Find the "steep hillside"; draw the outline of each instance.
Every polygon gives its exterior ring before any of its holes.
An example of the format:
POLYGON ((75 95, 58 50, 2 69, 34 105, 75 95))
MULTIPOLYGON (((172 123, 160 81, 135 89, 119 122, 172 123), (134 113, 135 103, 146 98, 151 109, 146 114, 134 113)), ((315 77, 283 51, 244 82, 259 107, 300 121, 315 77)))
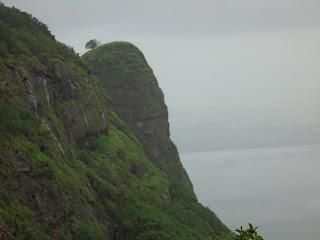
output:
POLYGON ((152 70, 149 66, 140 50, 130 43, 124 42, 115 42, 106 44, 86 53, 82 57, 88 64, 93 72, 98 78, 112 99, 111 105, 121 119, 125 121, 142 145, 149 160, 156 166, 168 174, 169 178, 185 186, 189 191, 189 197, 195 197, 193 192, 192 185, 183 167, 182 167, 176 147, 170 139, 168 116, 168 111, 164 101, 164 97, 152 70))
POLYGON ((192 189, 179 161, 176 175, 173 167, 170 172, 163 171, 149 161, 141 144, 126 123, 120 119, 108 103, 112 101, 96 77, 92 75, 88 67, 70 47, 56 41, 45 25, 30 15, 13 8, 8 8, 0 4, 0 186, 0 239, 197 239, 206 239, 211 236, 227 236, 230 232, 209 210, 200 205, 192 195, 192 189), (179 179, 177 184, 172 179, 179 179))
MULTIPOLYGON (((196 215, 206 214, 211 215, 213 221, 211 226, 214 230, 218 225, 222 229, 226 230, 213 213, 198 204, 192 185, 180 161, 177 149, 170 137, 167 106, 166 108, 163 94, 153 73, 144 56, 138 48, 131 44, 126 42, 113 42, 98 47, 86 53, 82 57, 87 63, 92 71, 98 78, 105 89, 112 99, 111 104, 116 113, 126 122, 133 133, 142 145, 146 155, 151 162, 168 175, 170 196, 172 204, 176 204, 177 209, 169 211, 177 219, 190 227, 198 228, 199 226, 183 217, 188 215, 190 209, 196 215)), ((202 222, 202 227, 207 223, 202 222)))

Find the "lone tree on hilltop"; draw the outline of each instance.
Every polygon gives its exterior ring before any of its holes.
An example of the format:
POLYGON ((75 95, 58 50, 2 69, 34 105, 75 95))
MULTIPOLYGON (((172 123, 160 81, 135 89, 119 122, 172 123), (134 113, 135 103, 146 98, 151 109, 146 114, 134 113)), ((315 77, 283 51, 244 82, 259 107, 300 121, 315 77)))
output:
POLYGON ((85 49, 93 49, 99 46, 100 44, 101 46, 101 42, 97 41, 99 40, 93 39, 91 40, 90 41, 86 43, 85 47, 87 48, 85 49))

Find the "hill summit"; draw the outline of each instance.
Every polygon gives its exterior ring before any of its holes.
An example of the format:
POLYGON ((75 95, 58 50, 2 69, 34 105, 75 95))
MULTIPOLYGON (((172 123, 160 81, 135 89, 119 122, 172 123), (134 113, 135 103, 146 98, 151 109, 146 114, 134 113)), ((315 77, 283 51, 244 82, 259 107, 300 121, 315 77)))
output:
POLYGON ((181 239, 207 239, 211 237, 225 237, 232 234, 210 209, 204 207, 198 202, 187 174, 183 168, 176 148, 169 138, 168 114, 163 95, 152 72, 143 55, 136 47, 129 43, 117 42, 106 44, 88 52, 81 58, 69 47, 55 40, 46 26, 28 13, 0 4, 0 200, 0 239, 110 239, 114 240, 181 239))

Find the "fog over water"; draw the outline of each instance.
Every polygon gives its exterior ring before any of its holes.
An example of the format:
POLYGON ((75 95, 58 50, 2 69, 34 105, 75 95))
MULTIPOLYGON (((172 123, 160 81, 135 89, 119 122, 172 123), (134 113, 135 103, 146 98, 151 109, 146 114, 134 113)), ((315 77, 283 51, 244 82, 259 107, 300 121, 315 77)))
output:
POLYGON ((199 200, 203 204, 210 207, 230 229, 239 228, 241 224, 245 228, 249 222, 259 227, 258 232, 267 240, 288 240, 319 239, 320 211, 320 145, 310 145, 308 146, 298 146, 275 148, 267 148, 223 151, 185 153, 180 156, 183 164, 190 177, 199 200))

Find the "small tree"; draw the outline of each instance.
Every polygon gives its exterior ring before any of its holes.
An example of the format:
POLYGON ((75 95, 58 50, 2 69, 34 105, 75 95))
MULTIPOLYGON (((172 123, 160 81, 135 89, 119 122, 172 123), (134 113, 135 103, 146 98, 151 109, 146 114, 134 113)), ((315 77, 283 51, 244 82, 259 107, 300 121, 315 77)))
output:
POLYGON ((85 49, 93 49, 97 47, 101 44, 98 40, 94 39, 90 40, 90 41, 86 43, 85 47, 87 48, 85 49))

